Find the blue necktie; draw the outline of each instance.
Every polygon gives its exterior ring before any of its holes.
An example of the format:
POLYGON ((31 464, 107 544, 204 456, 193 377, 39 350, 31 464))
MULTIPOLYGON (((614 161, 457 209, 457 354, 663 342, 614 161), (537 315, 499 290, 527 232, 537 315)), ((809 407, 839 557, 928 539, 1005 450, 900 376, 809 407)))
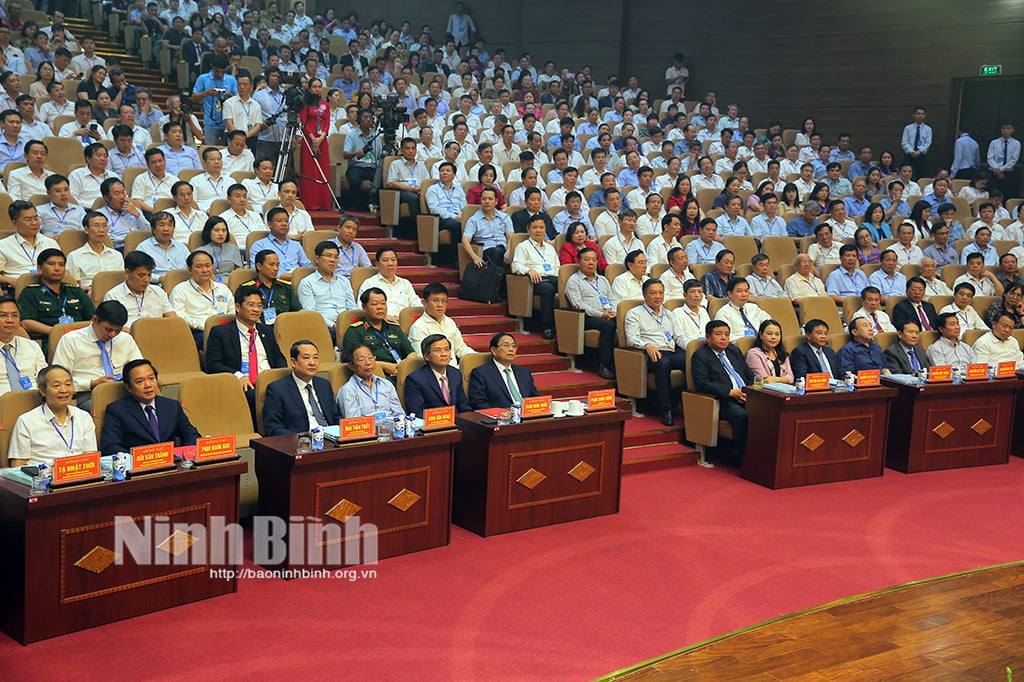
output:
POLYGON ((3 348, 7 375, 11 391, 19 391, 23 389, 20 380, 20 373, 14 360, 13 355, 13 344, 6 344, 3 348))
POLYGON ((756 332, 756 330, 745 313, 742 306, 739 307, 739 311, 746 327, 752 331, 756 332))
POLYGON ((916 131, 914 143, 914 151, 918 151, 921 140, 921 125, 916 125, 916 131))
POLYGON ((157 442, 160 442, 160 432, 157 418, 154 406, 148 404, 145 408, 150 428, 157 442))
POLYGON ((911 365, 915 373, 921 372, 921 367, 919 362, 913 349, 911 348, 906 350, 910 358, 911 365))
POLYGON ((96 342, 99 348, 100 352, 105 376, 113 376, 114 374, 111 357, 110 356, 103 341, 97 340, 96 342))
POLYGON ((306 385, 306 392, 313 415, 317 422, 321 426, 326 426, 327 422, 324 414, 314 394, 311 383, 306 385))
POLYGON ((822 372, 826 373, 831 374, 831 368, 828 362, 826 357, 821 349, 816 349, 815 352, 817 354, 821 366, 822 372))
POLYGON ((724 352, 717 354, 723 366, 734 381, 737 387, 741 387, 745 385, 744 381, 731 365, 724 352))

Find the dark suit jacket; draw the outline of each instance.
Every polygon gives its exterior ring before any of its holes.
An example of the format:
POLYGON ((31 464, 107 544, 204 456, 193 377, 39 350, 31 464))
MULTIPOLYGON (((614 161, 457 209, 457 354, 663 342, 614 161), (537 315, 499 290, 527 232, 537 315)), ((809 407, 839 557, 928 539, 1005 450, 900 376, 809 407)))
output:
MULTIPOLYGON (((803 377, 810 373, 817 373, 821 372, 820 363, 810 344, 805 343, 796 347, 790 351, 790 365, 795 378, 803 377)), ((837 353, 830 346, 826 345, 822 349, 832 369, 832 374, 835 379, 843 378, 837 353)))
POLYGON ((101 435, 100 446, 101 453, 107 455, 130 451, 134 447, 166 442, 174 440, 181 446, 194 446, 200 434, 187 418, 178 401, 158 395, 154 400, 160 434, 160 440, 155 438, 146 415, 141 405, 133 398, 127 397, 111 403, 106 409, 101 435))
MULTIPOLYGON (((920 320, 915 307, 909 300, 902 300, 893 309, 891 317, 893 325, 900 331, 904 322, 911 320, 917 322, 920 326, 920 320)), ((923 300, 921 304, 932 330, 938 329, 937 314, 933 304, 923 300)))
POLYGON ((199 71, 200 67, 201 57, 203 53, 210 49, 204 44, 197 45, 191 40, 187 40, 182 42, 181 53, 181 58, 188 63, 191 71, 199 71))
MULTIPOLYGON (((721 399, 729 398, 729 392, 734 389, 729 375, 713 351, 706 344, 695 352, 692 358, 691 365, 695 387, 698 392, 706 393, 721 399)), ((731 344, 725 350, 726 355, 732 366, 743 379, 745 385, 751 385, 754 381, 754 375, 747 365, 742 353, 735 345, 731 344)))
MULTIPOLYGON (((897 342, 885 349, 883 353, 885 357, 888 369, 894 373, 903 374, 916 374, 906 353, 906 349, 901 343, 897 342)), ((924 350, 919 345, 912 348, 922 369, 929 368, 931 364, 924 350)))
MULTIPOLYGON (((505 408, 512 406, 512 398, 504 378, 499 372, 493 361, 489 361, 471 371, 469 389, 469 402, 474 410, 498 407, 505 408)), ((535 386, 532 374, 528 368, 512 364, 513 374, 523 397, 533 397, 541 395, 535 386)))
MULTIPOLYGON (((211 328, 206 351, 206 373, 233 373, 241 370, 242 357, 238 327, 234 320, 211 328)), ((263 345, 270 365, 274 368, 282 368, 287 365, 286 361, 278 346, 272 327, 265 324, 258 323, 256 327, 258 336, 263 345)))
MULTIPOLYGON (((525 208, 513 212, 511 217, 515 233, 528 233, 528 221, 531 215, 525 208)), ((557 237, 557 232, 549 215, 542 210, 539 215, 545 220, 547 238, 552 240, 557 237)))
POLYGON ((339 63, 339 58, 334 54, 330 52, 320 52, 320 62, 324 64, 329 70, 334 66, 339 63))
MULTIPOLYGON (((309 430, 309 423, 304 403, 292 374, 271 383, 267 388, 263 409, 264 432, 268 436, 301 433, 309 430)), ((341 415, 329 382, 325 378, 313 377, 314 391, 328 424, 331 425, 339 423, 341 415)))
MULTIPOLYGON (((350 52, 349 54, 341 56, 338 62, 343 66, 355 66, 353 56, 350 52)), ((362 65, 364 72, 368 68, 369 64, 367 59, 359 56, 359 61, 362 65)))
POLYGON ((424 409, 443 407, 450 405, 455 405, 457 414, 472 410, 462 385, 462 375, 459 369, 448 366, 446 372, 451 402, 445 402, 439 385, 430 366, 426 365, 407 376, 405 380, 404 393, 405 403, 407 411, 415 413, 417 417, 422 417, 424 409))
MULTIPOLYGON (((258 41, 253 40, 245 54, 259 59, 265 63, 265 59, 259 45, 258 41)), ((275 47, 267 45, 267 55, 277 54, 277 50, 275 47)))

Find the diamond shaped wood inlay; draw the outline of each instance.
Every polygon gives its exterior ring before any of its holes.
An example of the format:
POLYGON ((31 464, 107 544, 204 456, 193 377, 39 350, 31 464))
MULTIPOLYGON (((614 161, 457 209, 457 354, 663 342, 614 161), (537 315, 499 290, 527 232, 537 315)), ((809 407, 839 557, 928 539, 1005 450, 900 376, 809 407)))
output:
POLYGON ((533 468, 530 468, 516 480, 517 482, 528 489, 532 490, 539 485, 542 481, 546 479, 545 475, 533 468))
POLYGON ((855 428, 843 437, 842 441, 852 448, 857 447, 866 437, 855 428))
POLYGON ((344 524, 346 520, 359 512, 363 507, 343 498, 336 505, 326 512, 326 516, 344 524))
POLYGON ((941 439, 944 439, 954 432, 955 428, 945 421, 943 421, 931 430, 941 439))
POLYGON ((569 470, 568 474, 572 477, 581 482, 585 481, 588 478, 597 470, 586 462, 581 460, 579 463, 569 470))
POLYGON ((109 549, 101 546, 96 546, 75 562, 75 566, 98 575, 115 563, 122 555, 109 549))
POLYGON ((987 432, 994 427, 989 422, 984 419, 979 419, 976 423, 971 426, 971 430, 975 431, 979 436, 983 436, 987 432))
POLYGON ((813 452, 826 442, 823 439, 815 433, 812 433, 799 443, 810 452, 813 452))
POLYGON ((197 540, 195 537, 181 530, 177 530, 161 543, 156 548, 175 556, 179 556, 188 550, 197 540))
POLYGON ((403 489, 387 502, 389 505, 403 512, 405 512, 420 500, 421 496, 407 489, 403 489))

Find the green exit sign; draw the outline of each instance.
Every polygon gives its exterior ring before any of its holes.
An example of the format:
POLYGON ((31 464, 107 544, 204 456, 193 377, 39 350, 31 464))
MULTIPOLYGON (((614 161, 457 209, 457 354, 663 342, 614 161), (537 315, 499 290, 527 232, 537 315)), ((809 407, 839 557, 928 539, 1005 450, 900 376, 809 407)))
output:
POLYGON ((990 76, 1001 75, 1002 71, 1002 65, 983 65, 980 69, 980 76, 990 76))

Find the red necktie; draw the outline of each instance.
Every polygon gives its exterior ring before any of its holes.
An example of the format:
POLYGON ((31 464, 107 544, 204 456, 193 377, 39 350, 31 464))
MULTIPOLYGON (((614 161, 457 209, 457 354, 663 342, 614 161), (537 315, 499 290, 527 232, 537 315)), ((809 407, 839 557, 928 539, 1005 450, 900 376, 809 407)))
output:
POLYGON ((446 375, 443 375, 439 377, 442 395, 446 403, 450 404, 450 393, 448 387, 448 383, 446 375))
POLYGON ((256 344, 256 333, 255 326, 249 330, 248 376, 251 383, 255 385, 259 373, 258 362, 258 358, 256 344))
POLYGON ((877 320, 877 316, 874 312, 870 315, 872 315, 872 319, 874 322, 876 331, 882 331, 882 329, 878 321, 877 320))
POLYGON ((917 306, 918 314, 922 324, 922 329, 926 331, 931 331, 932 329, 923 310, 923 308, 919 303, 917 306))

